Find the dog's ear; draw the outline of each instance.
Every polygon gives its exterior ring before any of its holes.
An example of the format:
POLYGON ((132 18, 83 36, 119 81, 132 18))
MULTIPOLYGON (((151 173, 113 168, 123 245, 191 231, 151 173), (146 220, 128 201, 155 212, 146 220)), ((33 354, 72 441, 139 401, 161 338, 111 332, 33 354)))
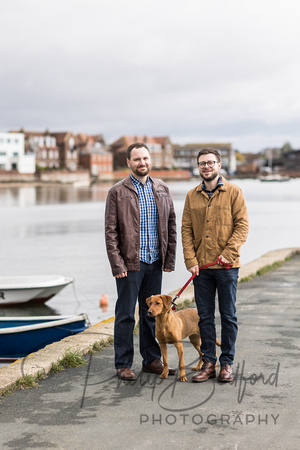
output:
POLYGON ((165 295, 161 295, 161 299, 162 297, 163 304, 165 308, 169 308, 171 305, 172 301, 172 297, 170 296, 165 295))
POLYGON ((152 296, 151 296, 147 298, 146 301, 147 306, 150 307, 150 303, 152 298, 152 296))

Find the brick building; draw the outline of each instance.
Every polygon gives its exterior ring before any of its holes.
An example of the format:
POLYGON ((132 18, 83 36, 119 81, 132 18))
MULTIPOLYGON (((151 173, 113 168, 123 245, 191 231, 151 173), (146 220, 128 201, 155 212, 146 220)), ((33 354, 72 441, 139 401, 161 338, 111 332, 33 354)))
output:
POLYGON ((148 147, 151 155, 152 167, 154 169, 172 169, 174 163, 173 150, 173 146, 169 138, 170 137, 161 137, 139 136, 123 136, 114 142, 110 145, 110 149, 114 157, 114 169, 117 170, 118 168, 127 167, 126 157, 126 153, 127 147, 135 142, 140 142, 145 143, 148 147))
POLYGON ((181 145, 174 144, 174 158, 176 167, 182 169, 189 169, 192 173, 196 167, 197 170, 197 155, 200 149, 209 147, 218 150, 221 156, 222 162, 222 167, 226 172, 230 173, 234 173, 236 169, 235 153, 232 149, 231 143, 193 143, 189 144, 181 145))
POLYGON ((51 136, 56 138, 56 144, 59 150, 60 167, 66 168, 72 171, 78 170, 79 152, 76 147, 75 142, 75 135, 70 131, 67 132, 51 132, 51 136))
POLYGON ((112 153, 108 151, 108 147, 106 145, 103 137, 101 134, 93 136, 81 133, 76 136, 76 146, 79 151, 79 167, 81 168, 88 169, 91 174, 95 176, 103 175, 112 174, 113 170, 113 157, 112 153))
MULTIPOLYGON (((75 146, 75 137, 72 132, 51 132, 47 129, 45 132, 33 131, 26 131, 22 128, 19 133, 23 133, 25 138, 25 154, 35 154, 36 160, 36 165, 38 168, 51 169, 66 168, 72 171, 78 170, 78 152, 75 146)), ((15 131, 10 132, 15 134, 15 131)))

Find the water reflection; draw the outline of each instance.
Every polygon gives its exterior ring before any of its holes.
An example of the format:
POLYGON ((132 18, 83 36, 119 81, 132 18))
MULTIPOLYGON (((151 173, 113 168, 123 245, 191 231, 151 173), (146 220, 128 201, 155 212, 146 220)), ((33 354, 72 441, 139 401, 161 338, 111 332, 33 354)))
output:
MULTIPOLYGON (((112 275, 106 253, 104 234, 104 221, 105 199, 112 182, 86 188, 61 185, 53 186, 42 186, 0 187, 0 204, 1 210, 0 233, 0 274, 7 275, 61 274, 75 278, 77 296, 73 296, 73 289, 69 286, 48 302, 50 306, 23 307, 6 310, 5 315, 32 315, 73 314, 85 312, 93 324, 113 316, 116 297, 115 281, 112 275), (100 308, 99 301, 104 292, 110 300, 107 311, 100 308)), ((280 183, 262 183, 258 180, 234 180, 242 188, 245 196, 250 217, 250 232, 246 243, 242 249, 242 264, 250 262, 267 252, 279 248, 300 247, 299 235, 300 219, 300 179, 296 179, 284 186, 280 183)), ((200 180, 194 179, 188 182, 168 182, 175 206, 177 219, 178 243, 177 256, 175 272, 163 276, 163 292, 168 293, 181 288, 189 277, 183 258, 180 232, 182 212, 186 193, 198 184, 200 180)))
POLYGON ((34 316, 49 316, 61 314, 57 310, 48 306, 44 304, 39 304, 35 305, 32 304, 28 305, 19 305, 8 307, 0 307, 0 317, 16 317, 23 316, 27 317, 34 316))
POLYGON ((0 189, 0 202, 1 206, 22 206, 20 207, 28 206, 36 204, 36 187, 4 187, 0 189))
POLYGON ((109 188, 114 184, 110 182, 100 184, 89 187, 76 187, 69 185, 62 185, 50 186, 46 185, 40 186, 29 186, 15 187, 5 186, 0 187, 0 206, 4 207, 13 206, 26 207, 38 205, 51 204, 77 203, 95 201, 105 201, 109 188))
MULTIPOLYGON (((102 182, 101 184, 90 186, 92 187, 75 187, 71 185, 61 185, 21 186, 17 187, 9 186, 0 186, 0 207, 12 207, 16 206, 23 207, 27 207, 39 205, 64 204, 90 202, 105 202, 108 190, 115 183, 111 182, 102 182)), ((254 179, 234 180, 230 180, 240 186, 243 190, 247 201, 256 201, 265 202, 266 200, 275 201, 299 201, 299 189, 300 179, 294 179, 289 182, 288 189, 280 183, 264 183, 264 185, 258 180, 254 179)), ((199 184, 200 179, 194 178, 188 181, 167 182, 174 200, 184 201, 188 191, 199 184)))

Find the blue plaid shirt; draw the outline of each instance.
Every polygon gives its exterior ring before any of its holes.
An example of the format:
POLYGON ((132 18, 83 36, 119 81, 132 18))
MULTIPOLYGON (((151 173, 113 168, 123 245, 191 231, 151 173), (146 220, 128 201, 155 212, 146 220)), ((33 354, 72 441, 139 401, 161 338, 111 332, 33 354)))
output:
POLYGON ((212 195, 219 186, 223 186, 224 185, 222 179, 222 178, 223 177, 219 176, 218 182, 215 188, 211 191, 210 191, 206 188, 204 180, 202 183, 202 188, 208 195, 210 199, 212 195))
POLYGON ((131 174, 131 180, 133 185, 136 189, 139 197, 140 209, 140 261, 151 264, 159 259, 160 246, 159 246, 158 223, 158 214, 156 205, 153 194, 152 183, 149 176, 145 184, 142 183, 131 174))

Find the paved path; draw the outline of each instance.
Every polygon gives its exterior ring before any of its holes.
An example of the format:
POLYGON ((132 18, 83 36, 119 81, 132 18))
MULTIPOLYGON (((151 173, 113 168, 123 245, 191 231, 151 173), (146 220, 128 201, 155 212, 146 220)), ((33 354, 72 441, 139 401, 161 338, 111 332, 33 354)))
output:
MULTIPOLYGON (((174 376, 162 381, 158 376, 140 373, 141 363, 137 342, 133 369, 138 376, 137 382, 119 382, 115 374, 113 360, 113 348, 109 347, 89 357, 89 365, 68 369, 59 374, 51 375, 39 384, 38 388, 15 392, 0 399, 0 447, 4 449, 42 448, 75 449, 147 449, 156 447, 182 449, 300 449, 299 416, 299 363, 300 255, 298 254, 275 271, 239 285, 237 306, 239 322, 239 330, 234 369, 237 378, 231 384, 220 384, 215 379, 199 384, 190 382, 193 374, 190 369, 196 358, 196 352, 187 340, 184 344, 188 382, 180 383, 174 376)), ((168 346, 170 363, 176 368, 178 362, 175 347, 168 346)))

